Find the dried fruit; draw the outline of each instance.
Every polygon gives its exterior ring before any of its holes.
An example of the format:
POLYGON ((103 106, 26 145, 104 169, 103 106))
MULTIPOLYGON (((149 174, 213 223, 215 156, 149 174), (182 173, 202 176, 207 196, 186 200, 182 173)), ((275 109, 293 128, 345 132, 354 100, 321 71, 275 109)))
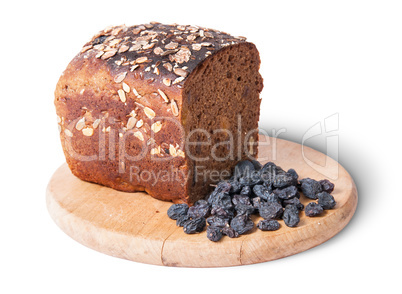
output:
POLYGON ((279 189, 280 188, 273 190, 273 193, 278 196, 278 198, 283 199, 290 199, 295 197, 299 198, 300 196, 296 187, 294 186, 290 186, 285 188, 279 189))
POLYGON ((329 193, 333 192, 335 185, 333 183, 326 179, 319 181, 320 185, 321 185, 322 191, 329 193))
POLYGON ((293 184, 296 185, 297 185, 298 177, 299 177, 297 173, 294 169, 290 169, 286 172, 289 174, 293 177, 294 181, 293 184))
POLYGON ((250 186, 243 186, 245 187, 241 188, 240 195, 243 195, 250 196, 252 192, 252 190, 250 186))
POLYGON ((187 221, 184 223, 183 230, 186 234, 191 234, 198 233, 203 231, 206 225, 206 221, 205 218, 201 217, 197 218, 195 218, 187 221))
POLYGON ((283 217, 282 217, 285 223, 288 227, 296 227, 300 221, 299 214, 299 212, 296 206, 291 204, 290 204, 286 206, 284 211, 283 213, 283 217))
POLYGON ((304 209, 304 205, 300 202, 299 198, 294 197, 296 198, 287 199, 282 201, 282 206, 285 207, 289 204, 295 205, 296 206, 298 210, 302 210, 304 209))
POLYGON ((323 210, 322 206, 315 202, 311 202, 307 204, 305 208, 305 212, 306 216, 313 217, 318 215, 322 213, 324 209, 323 210))
MULTIPOLYGON (((217 242, 225 235, 231 238, 235 238, 254 229, 254 223, 250 217, 253 214, 258 214, 265 219, 258 222, 257 227, 263 231, 274 231, 279 229, 281 224, 276 220, 282 218, 287 227, 296 227, 300 221, 299 211, 305 209, 305 216, 317 216, 325 209, 332 209, 336 204, 335 199, 330 193, 334 188, 334 184, 327 180, 318 181, 308 178, 298 181, 299 176, 293 168, 286 171, 270 161, 263 166, 256 161, 243 160, 236 165, 235 174, 228 180, 219 182, 205 200, 198 200, 190 209, 187 204, 173 204, 168 211, 168 216, 176 221, 177 226, 182 226, 185 233, 190 234, 202 232, 207 224, 207 238, 212 241, 217 242), (298 191, 302 191, 304 196, 311 199, 318 199, 318 201, 309 203, 306 207, 300 202, 301 195, 298 191)), ((158 146, 159 150, 164 147, 171 155, 177 147, 170 144, 168 150, 166 146, 158 146)), ((133 120, 137 115, 132 115, 133 120)), ((130 126, 135 124, 131 121, 130 126)))
POLYGON ((318 204, 324 208, 325 210, 334 208, 336 204, 334 197, 327 192, 322 192, 317 194, 318 200, 318 204))
POLYGON ((232 196, 232 201, 234 205, 242 204, 247 205, 251 205, 250 198, 246 195, 236 194, 232 196))
POLYGON ((249 215, 253 214, 253 213, 255 209, 253 205, 249 204, 244 204, 240 203, 236 205, 235 204, 235 208, 237 215, 241 215, 245 214, 249 215))
POLYGON ((181 215, 181 216, 177 218, 176 225, 180 227, 183 227, 185 223, 191 219, 190 216, 186 215, 181 215))
POLYGON ((253 188, 253 190, 254 194, 264 200, 266 200, 270 197, 269 196, 271 193, 268 188, 264 185, 255 185, 253 188))
POLYGON ((222 217, 220 216, 215 215, 208 217, 206 220, 207 222, 210 226, 223 228, 224 227, 229 226, 229 218, 222 217))
POLYGON ((185 215, 187 214, 189 207, 187 204, 174 204, 168 209, 167 213, 170 218, 174 220, 177 220, 180 216, 185 215))
POLYGON ((217 227, 208 226, 207 229, 207 238, 212 241, 215 242, 219 241, 222 237, 223 235, 221 229, 217 227))
POLYGON ((294 180, 293 176, 291 174, 285 173, 283 174, 277 174, 274 178, 272 185, 277 188, 282 188, 287 187, 293 184, 294 180))
POLYGON ((187 214, 192 218, 202 217, 206 218, 209 215, 210 211, 210 207, 207 201, 203 200, 199 200, 193 206, 189 208, 187 214))
POLYGON ((239 235, 240 234, 231 227, 225 227, 223 228, 222 229, 222 233, 230 238, 237 238, 239 235))
POLYGON ((259 207, 259 215, 265 219, 277 219, 281 217, 283 213, 283 209, 281 205, 279 203, 273 202, 270 202, 266 203, 261 203, 261 205, 259 207))
POLYGON ((216 215, 225 218, 231 218, 235 215, 234 210, 233 208, 224 208, 220 206, 216 206, 211 209, 211 213, 212 215, 216 215))
POLYGON ((253 200, 252 201, 254 208, 258 209, 262 202, 262 201, 260 197, 255 197, 251 199, 253 200))
POLYGON ((251 173, 255 171, 254 165, 250 161, 246 160, 241 160, 243 161, 238 162, 234 169, 234 177, 237 179, 246 176, 250 175, 251 173))
POLYGON ((253 229, 254 225, 253 221, 250 219, 248 215, 238 215, 231 220, 230 225, 239 235, 243 234, 253 229))
POLYGON ((301 186, 301 190, 304 195, 305 196, 310 199, 317 199, 316 193, 317 194, 322 191, 321 184, 317 181, 310 178, 306 178, 301 180, 300 179, 301 186))
POLYGON ((258 228, 263 231, 274 231, 279 229, 280 227, 280 225, 278 221, 276 220, 261 220, 257 225, 258 228))

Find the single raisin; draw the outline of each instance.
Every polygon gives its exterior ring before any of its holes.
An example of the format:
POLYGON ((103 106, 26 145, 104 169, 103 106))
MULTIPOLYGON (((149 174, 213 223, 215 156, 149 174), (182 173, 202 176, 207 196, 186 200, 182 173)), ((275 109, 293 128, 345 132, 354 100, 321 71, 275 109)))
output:
POLYGON ((236 180, 234 179, 227 182, 231 185, 230 191, 229 189, 229 192, 233 194, 235 193, 239 193, 241 191, 242 187, 242 185, 236 180))
POLYGON ((319 181, 319 182, 321 186, 322 190, 323 191, 329 193, 333 192, 335 185, 333 183, 326 179, 322 180, 319 181))
POLYGON ((270 203, 270 202, 274 203, 278 203, 281 204, 281 200, 279 198, 276 194, 272 192, 272 193, 269 194, 266 200, 266 202, 270 203))
POLYGON ((237 163, 234 169, 234 177, 237 179, 241 178, 245 176, 249 176, 251 173, 255 171, 255 167, 254 167, 253 163, 248 160, 242 160, 237 163))
POLYGON ((178 219, 177 217, 176 225, 180 227, 183 227, 186 222, 191 219, 190 216, 186 215, 184 215, 180 216, 178 219))
POLYGON ((322 206, 325 210, 334 208, 336 204, 334 197, 327 192, 322 192, 317 194, 318 200, 318 204, 322 206))
POLYGON ((259 173, 260 172, 254 172, 250 174, 251 175, 241 177, 239 180, 240 185, 245 186, 253 186, 258 184, 262 184, 263 182, 259 173))
POLYGON ((223 194, 227 193, 231 190, 231 186, 232 187, 230 183, 225 181, 220 181, 215 188, 207 198, 208 198, 208 203, 211 204, 218 198, 223 194))
POLYGON ((241 195, 241 194, 239 195, 237 194, 232 196, 232 201, 234 205, 241 204, 249 205, 251 204, 250 199, 249 197, 245 195, 241 195))
POLYGON ((221 194, 217 194, 214 200, 211 202, 212 208, 217 207, 221 207, 225 209, 232 209, 233 207, 233 205, 232 200, 230 195, 226 193, 219 193, 221 194))
POLYGON ((283 217, 282 217, 285 223, 288 227, 296 227, 300 221, 299 214, 299 212, 296 206, 291 204, 290 204, 286 206, 284 211, 283 213, 283 217))
POLYGON ((254 213, 255 209, 253 205, 249 204, 244 204, 240 203, 236 205, 235 204, 235 209, 237 213, 237 215, 247 214, 250 215, 254 213))
POLYGON ((257 171, 261 170, 262 166, 262 165, 259 161, 253 160, 251 160, 251 162, 254 166, 255 170, 257 171))
POLYGON ((299 198, 300 196, 298 191, 296 187, 294 186, 288 186, 290 187, 282 188, 283 189, 278 188, 274 190, 273 189, 273 193, 279 197, 281 199, 290 199, 295 197, 299 198))
POLYGON ((289 204, 292 204, 296 206, 298 210, 302 210, 304 209, 304 205, 300 202, 299 198, 298 198, 294 197, 296 198, 286 199, 282 201, 282 206, 285 207, 289 204))
POLYGON ((285 173, 281 174, 278 174, 276 175, 272 184, 274 187, 279 188, 284 188, 292 185, 294 181, 294 179, 291 174, 285 173))
POLYGON ((205 218, 201 217, 197 218, 196 218, 186 221, 188 222, 185 222, 183 227, 183 231, 188 234, 198 233, 203 231, 206 225, 206 221, 205 218))
POLYGON ((318 215, 322 213, 323 211, 323 207, 320 205, 314 202, 311 202, 307 204, 305 208, 305 212, 306 216, 313 217, 318 215))
POLYGON ((207 233, 207 238, 212 241, 215 242, 219 241, 222 237, 223 235, 221 229, 217 227, 208 226, 206 231, 207 233))
POLYGON ((252 203, 254 208, 259 209, 257 208, 261 205, 262 201, 260 197, 255 197, 253 198, 252 199, 252 203))
POLYGON ((261 220, 257 225, 258 228, 263 231, 275 231, 279 229, 280 227, 280 225, 278 221, 276 220, 261 220))
POLYGON ((300 180, 301 186, 301 190, 302 192, 307 198, 312 199, 317 199, 316 193, 317 194, 322 191, 321 184, 317 181, 309 178, 305 178, 305 179, 300 180))
POLYGON ((222 217, 220 216, 215 215, 208 217, 206 220, 209 225, 215 227, 220 227, 220 228, 224 227, 229 226, 229 222, 230 220, 231 219, 222 217))
POLYGON ((261 204, 259 207, 259 215, 265 219, 276 219, 281 217, 283 213, 283 209, 281 205, 275 202, 269 202, 265 203, 261 203, 261 204))
POLYGON ((216 206, 211 209, 211 213, 212 215, 216 215, 225 218, 232 218, 234 215, 234 210, 232 208, 226 209, 220 206, 216 206))
POLYGON ((255 195, 256 196, 257 196, 266 201, 270 194, 270 191, 265 187, 267 186, 261 185, 256 185, 253 187, 253 191, 255 195))
POLYGON ((167 213, 170 219, 177 220, 180 216, 185 215, 187 214, 189 207, 187 204, 174 204, 168 209, 167 213))
POLYGON ((227 226, 228 227, 223 227, 221 231, 222 231, 223 234, 231 238, 237 238, 239 235, 240 234, 231 227, 227 226))
POLYGON ((241 189, 240 194, 240 195, 244 195, 249 196, 251 195, 252 190, 250 186, 245 186, 241 189))
POLYGON ((250 219, 248 215, 238 215, 231 220, 230 225, 239 235, 243 234, 253 229, 254 225, 253 221, 250 219))
POLYGON ((289 174, 293 177, 294 180, 293 185, 296 185, 298 181, 298 177, 299 177, 297 173, 294 169, 290 169, 286 172, 289 174))
POLYGON ((210 211, 210 207, 207 201, 203 200, 198 200, 193 206, 189 208, 187 214, 192 218, 202 217, 206 218, 209 215, 210 211))

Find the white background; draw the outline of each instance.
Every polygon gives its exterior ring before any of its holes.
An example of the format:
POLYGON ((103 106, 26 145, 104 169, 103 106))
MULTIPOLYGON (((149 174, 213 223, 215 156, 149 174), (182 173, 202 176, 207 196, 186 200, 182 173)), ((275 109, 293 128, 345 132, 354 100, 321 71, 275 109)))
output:
MULTIPOLYGON (((1 32, 0 59, 1 137, 0 270, 0 293, 136 293, 153 291, 163 293, 221 293, 258 291, 255 293, 319 293, 351 293, 355 291, 376 291, 396 293, 401 273, 401 189, 397 187, 401 181, 400 115, 402 92, 402 7, 400 1, 264 1, 253 1, 39 1, 10 1, 2 3, 0 12, 1 32), (359 203, 354 218, 344 230, 326 243, 300 254, 271 262, 249 266, 209 269, 172 268, 135 263, 107 256, 82 246, 63 233, 49 217, 45 203, 45 189, 51 174, 65 161, 59 141, 53 102, 53 92, 59 76, 72 58, 92 35, 109 25, 146 23, 154 20, 167 23, 193 24, 219 29, 235 35, 245 36, 258 47, 262 60, 261 71, 265 84, 262 94, 261 127, 267 130, 286 129, 279 137, 301 143, 304 133, 315 124, 334 114, 339 114, 339 147, 338 160, 354 177, 359 193, 359 203)), ((305 144, 326 153, 325 134, 311 140, 305 144)))

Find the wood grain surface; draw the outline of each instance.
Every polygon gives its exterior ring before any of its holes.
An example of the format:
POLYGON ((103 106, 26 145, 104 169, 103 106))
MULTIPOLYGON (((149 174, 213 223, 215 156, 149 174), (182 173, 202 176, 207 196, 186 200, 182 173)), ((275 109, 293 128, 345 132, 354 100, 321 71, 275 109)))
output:
MULTIPOLYGON (((277 259, 301 252, 323 243, 343 229, 353 216, 357 205, 357 191, 353 180, 344 168, 334 160, 317 151, 288 141, 260 136, 260 162, 273 161, 284 169, 294 168, 298 173, 300 178, 310 177, 318 180, 329 178, 335 185, 334 196, 338 204, 334 209, 325 211, 322 216, 311 218, 305 216, 303 211, 300 215, 301 220, 297 228, 289 228, 280 220, 281 229, 271 232, 264 232, 254 228, 251 232, 236 238, 223 237, 218 243, 207 240, 205 231, 199 234, 188 235, 184 233, 182 228, 176 226, 175 222, 167 217, 166 212, 172 203, 157 200, 144 193, 125 193, 95 184, 84 182, 72 175, 67 165, 63 164, 53 175, 47 187, 47 205, 49 213, 58 226, 68 235, 80 243, 105 254, 138 262, 159 265, 189 267, 220 267, 259 263, 277 259)), ((311 201, 302 196, 301 201, 305 204, 311 201)), ((253 216, 255 224, 261 218, 253 216)))

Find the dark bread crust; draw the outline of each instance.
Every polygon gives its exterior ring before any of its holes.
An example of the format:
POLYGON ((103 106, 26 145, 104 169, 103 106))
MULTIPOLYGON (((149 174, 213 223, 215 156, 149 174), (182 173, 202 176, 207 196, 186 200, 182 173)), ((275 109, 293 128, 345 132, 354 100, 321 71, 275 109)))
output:
MULTIPOLYGON (((186 156, 184 142, 186 128, 183 119, 183 107, 188 108, 189 101, 183 101, 186 82, 205 60, 232 46, 252 46, 258 54, 253 44, 245 42, 243 38, 236 38, 218 31, 190 26, 166 25, 155 23, 130 27, 122 26, 106 29, 95 36, 70 63, 58 82, 55 93, 55 104, 59 122, 61 141, 67 162, 74 175, 84 180, 104 185, 127 192, 145 191, 157 199, 192 203, 205 195, 191 195, 192 168, 194 163, 186 156)), ((258 115, 254 121, 258 123, 258 115)))

